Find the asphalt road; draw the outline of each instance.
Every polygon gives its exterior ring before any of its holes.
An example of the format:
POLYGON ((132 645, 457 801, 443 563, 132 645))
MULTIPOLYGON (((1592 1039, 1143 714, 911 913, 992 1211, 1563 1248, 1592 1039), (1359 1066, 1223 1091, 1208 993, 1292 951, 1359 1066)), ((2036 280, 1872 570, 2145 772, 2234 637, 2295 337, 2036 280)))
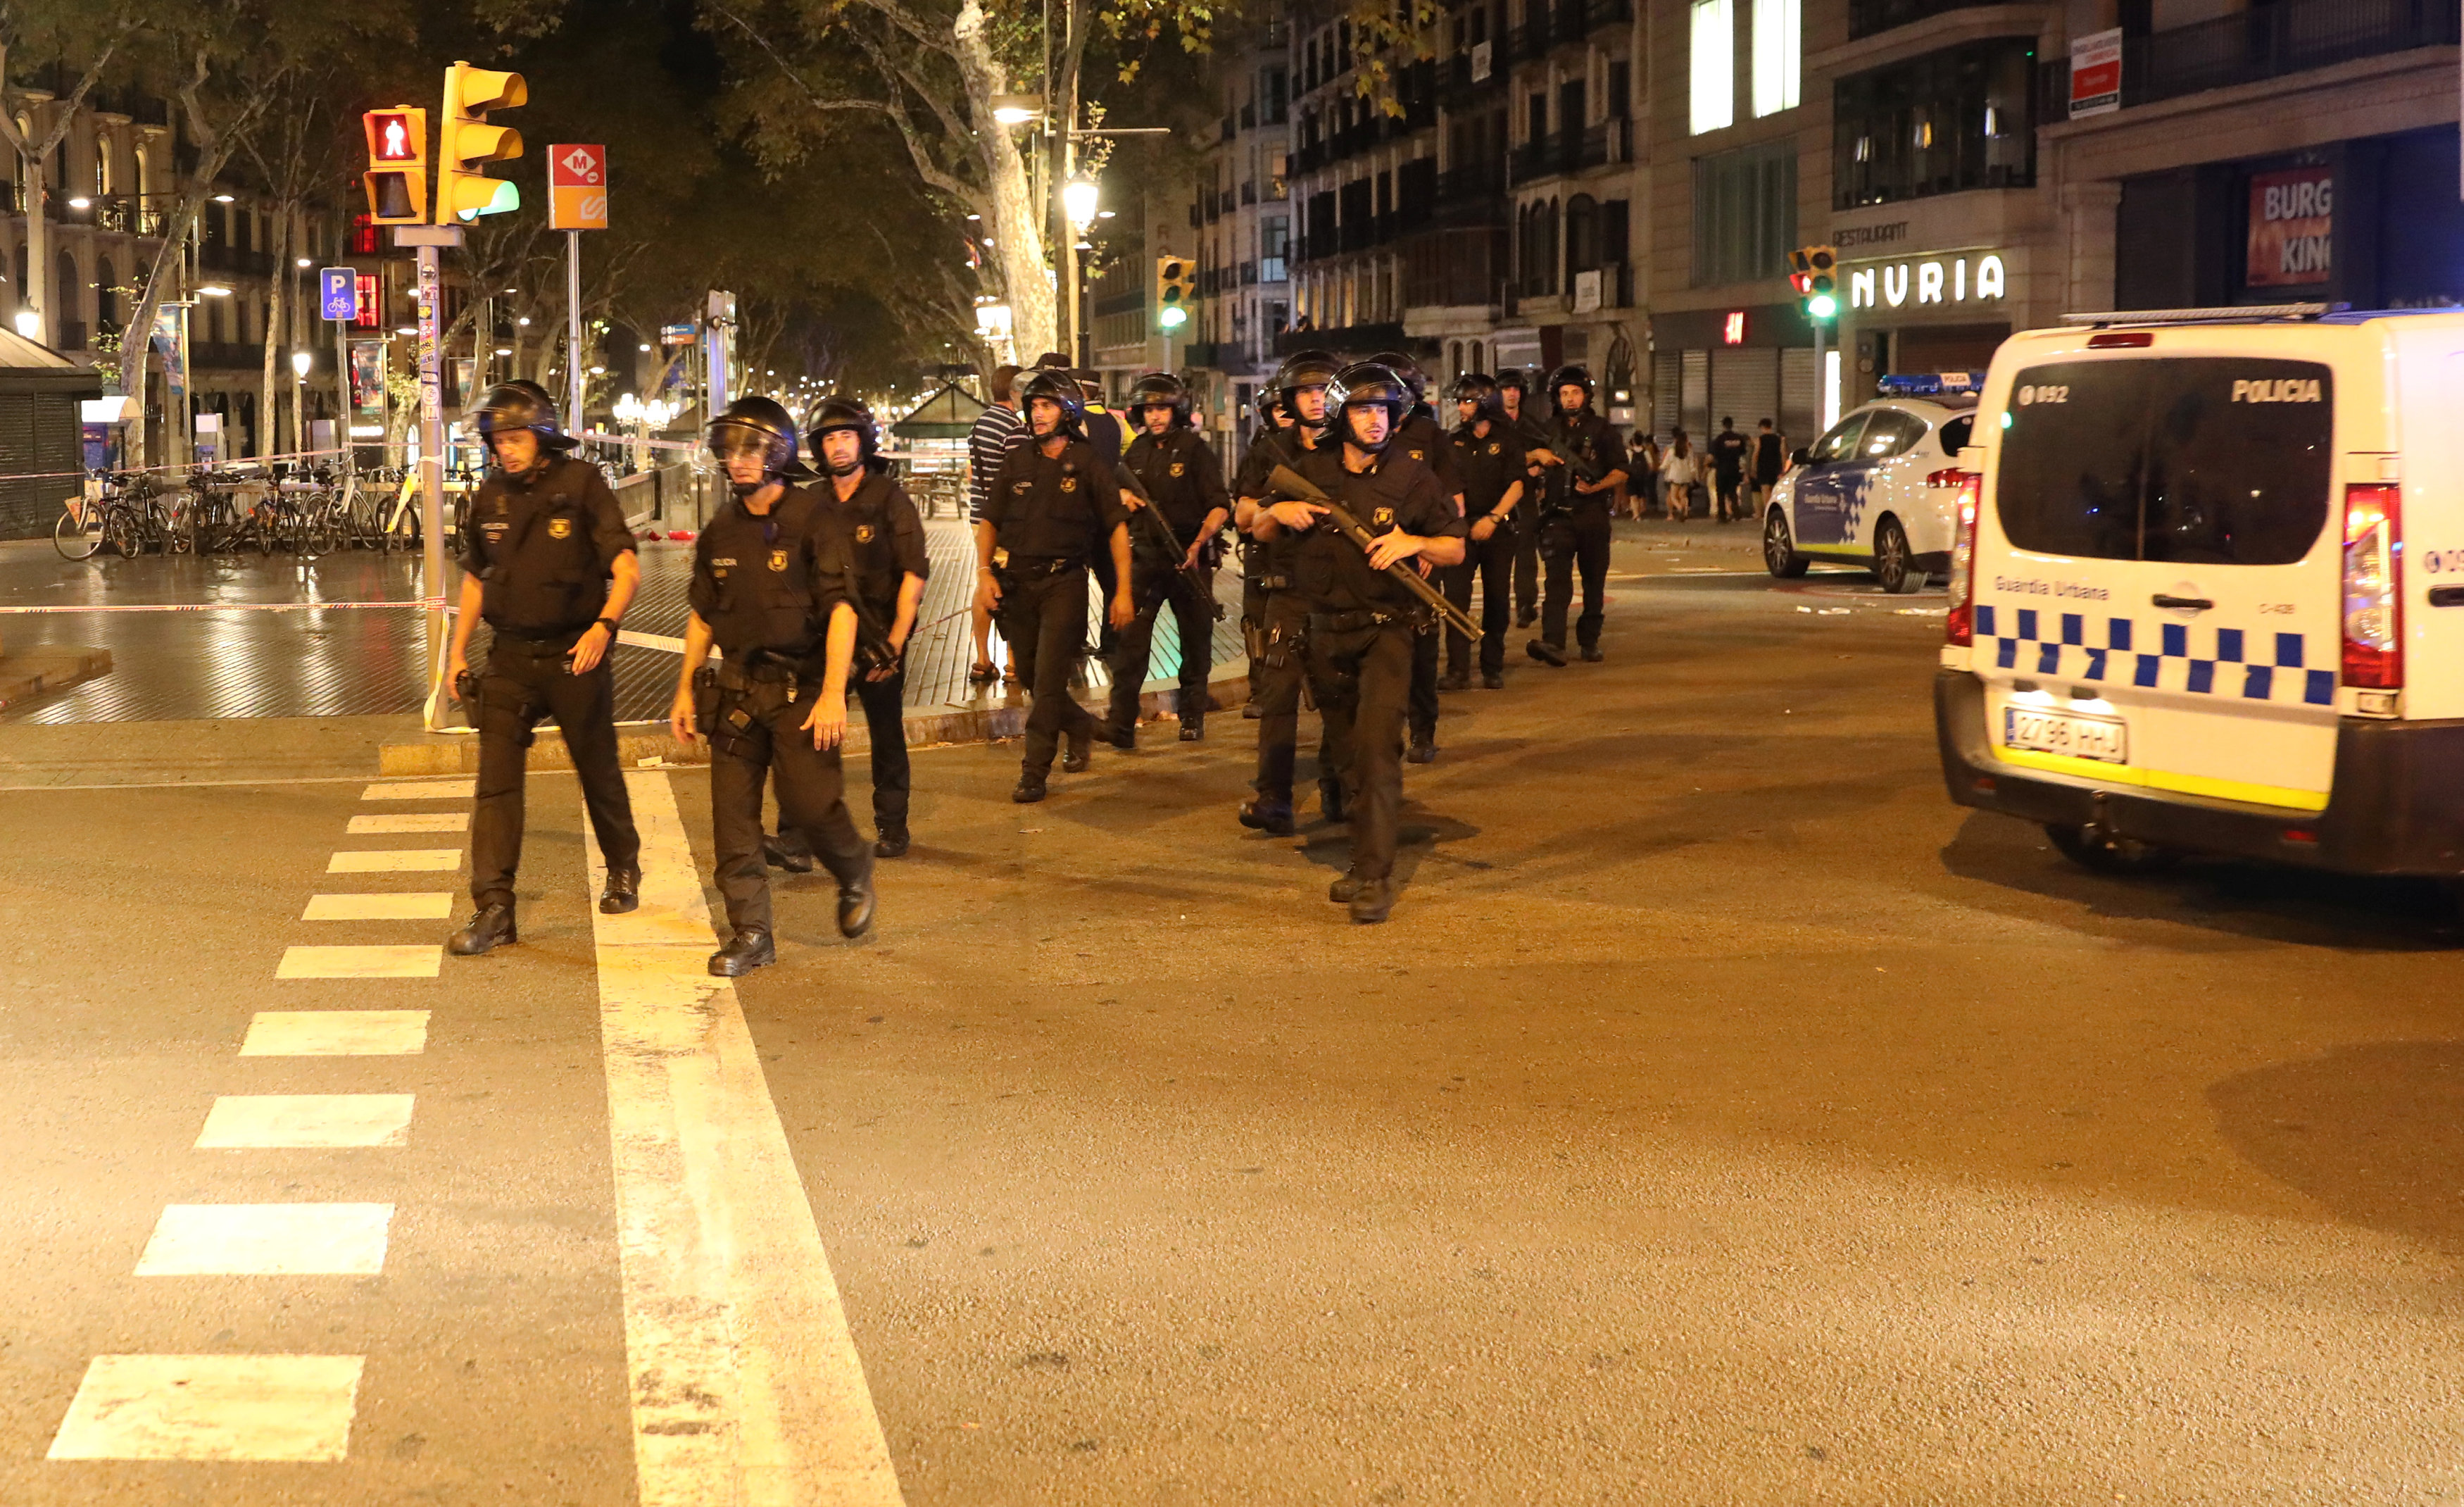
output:
MULTIPOLYGON (((1273 841, 1237 829, 1249 723, 1220 718, 1197 748, 1159 735, 1015 808, 1015 744, 919 752, 913 854, 883 868, 880 934, 850 947, 831 932, 826 881, 784 880, 781 963, 735 990, 906 1502, 2453 1502, 2464 1494, 2456 1270, 2464 1230, 2464 1042, 2446 978, 2457 925, 2438 891, 2197 862, 2158 879, 2112 880, 2068 867, 2035 831, 1944 801, 1928 718, 1941 597, 1885 598, 1847 574, 1777 587, 1709 533, 1677 550, 1620 544, 1606 665, 1516 669, 1506 691, 1450 697, 1438 765, 1408 770, 1403 897, 1385 927, 1353 927, 1322 893, 1345 863, 1339 829, 1273 841)), ((9 792, 0 1036, 0 1268, 14 1300, 0 1320, 0 1502, 627 1502, 636 1493, 627 1407, 626 1238, 611 1195, 610 1095, 578 805, 569 778, 539 778, 519 948, 417 979, 277 980, 288 946, 432 940, 444 922, 299 920, 336 849, 447 845, 456 836, 344 836, 352 816, 457 803, 368 801, 358 784, 9 792), (364 1356, 344 1459, 285 1465, 49 1460, 94 1356, 228 1352, 364 1356), (390 1200, 392 1240, 380 1275, 139 1276, 167 1204, 390 1200), (347 1150, 192 1150, 217 1095, 412 1094, 403 1143, 347 1150), (429 1009, 424 1053, 340 1059, 237 1056, 255 1010, 429 1009)), ((685 769, 635 776, 670 787, 706 869, 707 781, 685 769)), ((458 890, 457 874, 352 875, 359 891, 458 890)))

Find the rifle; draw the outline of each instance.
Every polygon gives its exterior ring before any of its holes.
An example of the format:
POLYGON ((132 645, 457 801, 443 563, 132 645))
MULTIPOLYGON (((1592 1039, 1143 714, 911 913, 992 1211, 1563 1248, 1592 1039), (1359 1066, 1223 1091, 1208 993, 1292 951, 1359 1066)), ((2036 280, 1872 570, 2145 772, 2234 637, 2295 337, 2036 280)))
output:
POLYGON ((1170 521, 1163 514, 1135 472, 1125 462, 1116 469, 1123 485, 1147 504, 1136 515, 1149 520, 1174 565, 1176 574, 1190 591, 1207 604, 1215 620, 1221 620, 1224 614, 1223 605, 1212 592, 1210 584, 1199 569, 1188 563, 1186 550, 1170 521))
MULTIPOLYGON (((1327 517, 1347 538, 1366 551, 1376 539, 1342 503, 1287 466, 1278 465, 1270 475, 1268 484, 1279 493, 1326 508, 1327 517)), ((1482 637, 1481 626, 1407 564, 1399 560, 1385 567, 1386 573, 1400 583, 1457 632, 1476 641, 1482 637)))

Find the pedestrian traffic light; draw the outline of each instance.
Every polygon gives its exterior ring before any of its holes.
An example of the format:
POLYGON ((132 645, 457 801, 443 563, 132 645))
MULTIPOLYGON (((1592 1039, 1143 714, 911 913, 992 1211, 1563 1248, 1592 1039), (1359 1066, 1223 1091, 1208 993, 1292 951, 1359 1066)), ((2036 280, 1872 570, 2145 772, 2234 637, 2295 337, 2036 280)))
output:
POLYGON ((1829 245, 1812 245, 1792 251, 1790 282, 1800 296, 1801 307, 1810 320, 1824 321, 1836 318, 1837 311, 1837 249, 1829 245))
POLYGON ((1167 255, 1157 257, 1155 293, 1158 325, 1166 331, 1177 329, 1185 322, 1196 300, 1195 263, 1189 258, 1167 255))
POLYGON ((487 176, 484 166, 522 156, 522 143, 517 130, 486 122, 485 116, 491 110, 522 106, 527 100, 526 83, 519 74, 476 69, 457 60, 447 69, 435 223, 448 224, 517 210, 521 200, 516 184, 487 176))
POLYGON ((380 224, 427 224, 429 204, 426 111, 417 107, 400 106, 363 113, 368 165, 363 176, 372 223, 380 224))

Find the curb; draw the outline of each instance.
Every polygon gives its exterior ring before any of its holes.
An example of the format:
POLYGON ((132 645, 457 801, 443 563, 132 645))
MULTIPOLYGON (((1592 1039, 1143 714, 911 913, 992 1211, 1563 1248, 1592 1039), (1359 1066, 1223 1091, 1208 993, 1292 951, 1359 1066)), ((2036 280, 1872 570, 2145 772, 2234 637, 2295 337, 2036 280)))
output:
MULTIPOLYGON (((1028 706, 1019 698, 996 705, 913 710, 903 720, 910 748, 999 741, 1023 735, 1028 706)), ((479 747, 474 735, 420 733, 412 741, 385 742, 379 747, 379 773, 388 777, 476 773, 479 747)), ((670 737, 663 722, 618 722, 619 764, 634 767, 659 763, 671 765, 707 765, 710 753, 706 742, 682 748, 670 737)), ((1210 707, 1217 712, 1233 711, 1245 704, 1250 693, 1245 662, 1237 660, 1219 667, 1209 682, 1210 707)), ((527 754, 526 768, 570 770, 572 763, 559 730, 541 727, 527 754)), ((1177 680, 1151 680, 1141 689, 1140 720, 1177 716, 1177 680)), ((869 752, 870 737, 860 711, 850 716, 845 753, 869 752)), ((1109 688, 1075 687, 1072 693, 1100 717, 1109 697, 1109 688)))
POLYGON ((0 710, 5 710, 25 700, 106 675, 115 667, 108 650, 61 647, 39 653, 0 658, 0 710))

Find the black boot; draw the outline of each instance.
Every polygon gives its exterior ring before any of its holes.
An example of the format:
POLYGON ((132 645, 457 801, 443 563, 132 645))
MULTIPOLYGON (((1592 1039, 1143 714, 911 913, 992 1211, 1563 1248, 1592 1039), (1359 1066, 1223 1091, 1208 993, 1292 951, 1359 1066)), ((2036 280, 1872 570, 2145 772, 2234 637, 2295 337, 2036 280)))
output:
POLYGON ((1447 673, 1440 677, 1436 686, 1441 692, 1454 692, 1469 689, 1469 672, 1462 670, 1455 670, 1447 673))
POLYGON ((1292 805, 1287 801, 1262 799, 1243 804, 1239 810, 1239 822, 1244 827, 1265 831, 1272 836, 1290 836, 1296 829, 1292 805))
POLYGON ((904 856, 910 849, 910 834, 902 822, 896 825, 879 824, 874 852, 876 856, 890 858, 904 856))
POLYGON ((1067 773, 1082 773, 1090 767, 1092 732, 1068 734, 1067 748, 1061 763, 1062 770, 1067 773))
POLYGON ((1340 904, 1348 904, 1361 890, 1363 882, 1355 873, 1348 871, 1330 884, 1329 893, 1330 901, 1340 904))
POLYGON ((789 847, 782 837, 765 835, 762 840, 762 848, 765 863, 770 867, 797 874, 808 874, 815 868, 815 858, 800 840, 795 847, 789 847))
POLYGON ((839 894, 837 909, 837 923, 842 936, 850 940, 860 937, 872 927, 876 906, 876 896, 870 874, 869 873, 853 886, 842 885, 839 894))
POLYGON ((1178 737, 1181 742, 1198 742, 1202 740, 1204 735, 1204 717, 1202 713, 1191 712, 1180 716, 1178 737))
POLYGON ((1605 654, 1597 645, 1583 645, 1580 650, 1580 656, 1584 662, 1593 663, 1603 662, 1605 654))
POLYGON ((600 913, 613 915, 629 913, 637 909, 641 875, 638 868, 610 869, 599 906, 600 913))
POLYGON ((1242 712, 1243 720, 1260 720, 1263 715, 1262 707, 1258 701, 1252 699, 1244 703, 1242 712))
POLYGON ((1137 742, 1135 722, 1118 723, 1108 719, 1096 721, 1093 728, 1093 739, 1120 750, 1134 750, 1137 742))
POLYGON ((709 958, 708 970, 714 977, 738 977, 776 962, 776 949, 769 931, 740 927, 723 947, 709 958))
POLYGON ((1340 780, 1323 780, 1319 782, 1322 818, 1329 823, 1344 823, 1347 819, 1346 802, 1340 780))
POLYGON ((514 914, 510 904, 495 902, 481 906, 464 927, 452 935, 448 943, 448 952, 457 956, 475 956, 483 954, 499 944, 516 942, 518 939, 514 914))
POLYGON ((1372 924, 1382 922, 1387 920, 1395 901, 1395 891, 1392 878, 1362 881, 1348 901, 1351 918, 1355 923, 1372 924))
POLYGON ((1568 661, 1562 648, 1540 638, 1527 642, 1527 652, 1531 658, 1554 667, 1565 667, 1568 661))
POLYGON ((1485 689, 1493 690, 1503 689, 1505 685, 1505 678, 1501 671, 1487 671, 1483 673, 1482 683, 1485 689))
POLYGON ((1438 752, 1433 734, 1414 737, 1409 743, 1406 755, 1407 762, 1417 765, 1423 765, 1435 762, 1438 752))
POLYGON ((1041 770, 1023 770, 1017 786, 1013 790, 1012 799, 1017 804, 1031 804, 1043 801, 1047 793, 1047 774, 1041 770))

